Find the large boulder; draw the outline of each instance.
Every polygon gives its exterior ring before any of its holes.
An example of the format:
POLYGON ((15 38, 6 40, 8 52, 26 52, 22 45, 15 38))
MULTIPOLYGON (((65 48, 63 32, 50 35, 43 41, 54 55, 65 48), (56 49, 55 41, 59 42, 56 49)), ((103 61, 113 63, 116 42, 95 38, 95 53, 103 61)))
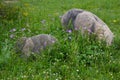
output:
POLYGON ((41 34, 39 35, 38 35, 30 37, 26 38, 28 37, 23 37, 18 40, 15 47, 16 47, 16 52, 21 52, 24 56, 28 57, 33 53, 38 53, 38 54, 42 52, 43 49, 44 51, 47 47, 51 47, 55 42, 56 44, 57 39, 54 37, 50 35, 46 34, 41 34))
POLYGON ((72 24, 74 30, 81 30, 81 33, 84 34, 87 32, 89 34, 95 33, 93 34, 97 35, 97 38, 100 40, 105 40, 107 44, 107 45, 111 45, 111 44, 113 40, 113 34, 107 25, 98 17, 94 14, 88 11, 87 11, 80 9, 71 9, 62 16, 61 21, 62 25, 68 29, 69 29, 72 24))

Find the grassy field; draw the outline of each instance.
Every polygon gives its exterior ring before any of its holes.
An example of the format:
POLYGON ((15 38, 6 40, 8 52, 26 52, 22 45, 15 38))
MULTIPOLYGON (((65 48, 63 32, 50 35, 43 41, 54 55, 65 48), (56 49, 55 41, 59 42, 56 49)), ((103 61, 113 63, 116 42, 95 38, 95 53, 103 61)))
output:
POLYGON ((13 17, 13 19, 5 20, 7 19, 0 19, 0 51, 1 49, 0 56, 0 80, 120 80, 120 26, 120 2, 117 0, 63 0, 22 0, 20 1, 22 2, 18 3, 20 8, 19 11, 17 19, 14 19, 15 15, 11 17, 13 17), (79 33, 66 33, 63 28, 60 21, 60 17, 68 10, 72 8, 77 8, 84 9, 90 11, 100 17, 109 27, 114 34, 115 35, 114 42, 112 46, 108 47, 105 46, 104 43, 99 44, 99 42, 90 39, 86 37, 82 37, 79 33), (14 49, 14 45, 17 39, 23 36, 27 36, 27 37, 39 34, 43 34, 41 33, 50 34, 54 36, 58 39, 59 43, 54 47, 43 52, 40 56, 36 56, 36 60, 32 60, 26 61, 20 58, 18 53, 16 54, 14 49))

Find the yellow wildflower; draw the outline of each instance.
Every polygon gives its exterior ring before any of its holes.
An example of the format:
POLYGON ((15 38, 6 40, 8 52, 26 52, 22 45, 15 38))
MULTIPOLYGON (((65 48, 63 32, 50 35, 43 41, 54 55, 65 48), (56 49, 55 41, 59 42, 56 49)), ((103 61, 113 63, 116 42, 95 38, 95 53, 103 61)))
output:
POLYGON ((24 16, 28 16, 28 13, 26 12, 23 13, 24 16))
POLYGON ((25 3, 24 6, 28 7, 30 5, 27 3, 25 3))
POLYGON ((114 23, 118 22, 116 21, 118 20, 113 20, 114 23))

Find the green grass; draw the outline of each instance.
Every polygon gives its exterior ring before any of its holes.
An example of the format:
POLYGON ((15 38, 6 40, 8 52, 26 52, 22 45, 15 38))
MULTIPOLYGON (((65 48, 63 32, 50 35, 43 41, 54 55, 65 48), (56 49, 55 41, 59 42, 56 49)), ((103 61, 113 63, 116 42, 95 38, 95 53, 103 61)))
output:
POLYGON ((0 47, 1 51, 0 56, 0 80, 120 80, 120 26, 120 18, 119 20, 120 14, 120 4, 118 0, 98 0, 100 1, 94 0, 42 0, 24 0, 20 2, 19 7, 20 5, 20 10, 19 17, 15 20, 16 19, 5 20, 1 20, 0 25, 0 47), (65 32, 64 29, 61 24, 60 19, 59 17, 64 14, 67 10, 71 9, 72 8, 79 8, 87 10, 92 12, 101 18, 110 28, 114 34, 115 35, 114 42, 112 46, 108 47, 105 46, 104 43, 99 44, 99 42, 90 39, 86 37, 82 37, 79 32, 77 33, 72 33, 70 34, 65 32), (27 36, 27 37, 39 34, 43 34, 41 33, 50 34, 58 38, 59 42, 56 46, 51 49, 49 49, 43 52, 40 56, 36 56, 36 60, 32 60, 26 61, 20 58, 19 56, 20 55, 15 53, 14 49, 14 45, 17 39, 23 36, 27 36), (13 32, 9 31, 15 28, 17 30, 13 32), (10 35, 14 35, 14 37, 10 39, 10 35), (24 31, 20 31, 24 28, 27 29, 24 31))

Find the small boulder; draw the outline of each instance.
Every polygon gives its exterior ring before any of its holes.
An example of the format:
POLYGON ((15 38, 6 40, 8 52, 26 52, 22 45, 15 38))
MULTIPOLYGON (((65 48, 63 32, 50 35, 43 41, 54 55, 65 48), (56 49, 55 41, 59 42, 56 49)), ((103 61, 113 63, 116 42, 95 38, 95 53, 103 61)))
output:
POLYGON ((52 45, 56 43, 57 39, 54 37, 50 35, 46 34, 42 34, 38 35, 30 37, 26 38, 28 37, 23 37, 18 40, 16 44, 16 52, 20 52, 24 54, 22 55, 26 55, 24 56, 28 57, 32 54, 30 53, 39 53, 37 54, 41 53, 41 51, 46 49, 47 47, 51 47, 52 45))
POLYGON ((69 29, 72 24, 74 30, 81 30, 81 33, 84 34, 87 32, 89 34, 95 33, 93 34, 97 35, 97 38, 100 40, 105 40, 107 44, 107 45, 111 45, 111 44, 113 40, 113 34, 107 25, 98 17, 94 14, 88 11, 87 11, 80 9, 71 9, 62 16, 61 21, 62 24, 65 28, 69 29))

